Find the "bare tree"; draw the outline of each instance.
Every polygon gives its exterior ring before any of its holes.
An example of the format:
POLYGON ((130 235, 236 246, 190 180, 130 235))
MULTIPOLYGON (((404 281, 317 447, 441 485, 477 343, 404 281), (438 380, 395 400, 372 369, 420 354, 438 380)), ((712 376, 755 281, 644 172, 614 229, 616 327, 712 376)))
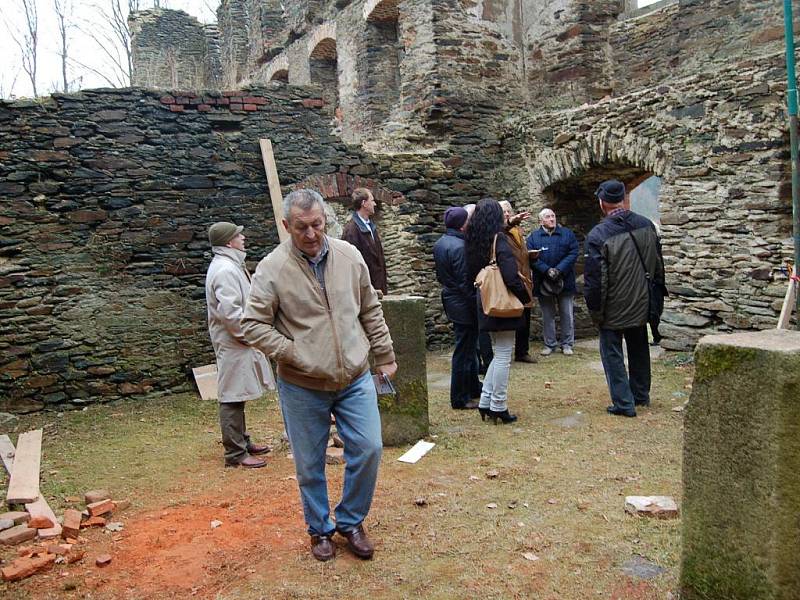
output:
POLYGON ((38 48, 38 13, 36 4, 36 0, 19 0, 25 20, 25 29, 21 31, 13 29, 9 27, 9 32, 12 38, 19 48, 21 54, 22 64, 22 68, 30 80, 34 97, 38 95, 36 79, 38 62, 37 56, 38 48))
POLYGON ((96 43, 101 53, 110 64, 112 73, 102 74, 99 69, 92 68, 75 60, 73 62, 91 71, 100 76, 113 87, 124 87, 130 85, 133 67, 132 62, 131 33, 128 22, 129 15, 140 10, 142 4, 141 0, 104 0, 103 5, 95 4, 97 18, 93 21, 87 22, 79 29, 96 43))
POLYGON ((53 0, 53 5, 56 17, 57 25, 60 41, 60 47, 58 53, 61 59, 62 89, 65 93, 69 91, 70 85, 68 74, 68 35, 72 25, 71 21, 73 5, 71 0, 53 0))

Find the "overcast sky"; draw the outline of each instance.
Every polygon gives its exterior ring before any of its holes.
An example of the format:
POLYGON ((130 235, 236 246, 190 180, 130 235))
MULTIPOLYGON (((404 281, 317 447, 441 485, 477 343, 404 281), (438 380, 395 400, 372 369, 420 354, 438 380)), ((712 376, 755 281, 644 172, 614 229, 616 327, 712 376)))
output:
MULTIPOLYGON (((114 0, 71 0, 73 7, 69 40, 68 54, 86 67, 73 63, 69 68, 68 76, 79 88, 109 87, 109 83, 92 69, 114 80, 114 69, 111 62, 87 32, 101 33, 105 26, 102 11, 110 12, 110 5, 114 0)), ((32 87, 27 74, 23 71, 20 50, 14 40, 14 34, 22 39, 21 33, 26 28, 21 0, 0 0, 0 78, 0 97, 23 97, 32 95, 32 87)), ((37 80, 38 94, 43 95, 62 88, 61 61, 59 54, 60 40, 52 0, 35 0, 39 18, 39 42, 37 80)), ((161 7, 183 10, 203 22, 212 22, 216 20, 214 10, 220 0, 161 0, 161 7)), ((141 7, 153 6, 153 0, 139 0, 141 7)), ((128 0, 117 0, 127 8, 128 0)))

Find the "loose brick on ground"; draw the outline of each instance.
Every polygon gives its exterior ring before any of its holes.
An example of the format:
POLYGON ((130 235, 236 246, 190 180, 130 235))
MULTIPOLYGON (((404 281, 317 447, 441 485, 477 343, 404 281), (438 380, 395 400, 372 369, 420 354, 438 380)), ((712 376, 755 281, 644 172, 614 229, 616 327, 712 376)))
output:
POLYGON ((62 536, 65 538, 75 538, 79 535, 79 531, 81 526, 82 516, 80 511, 73 509, 67 509, 64 513, 62 528, 62 536))
POLYGON ((102 554, 97 557, 95 562, 98 567, 102 567, 106 566, 112 562, 112 557, 108 554, 102 554))
POLYGON ((25 524, 21 524, 1 532, 0 533, 0 544, 11 545, 15 545, 35 538, 38 530, 29 528, 25 524))
POLYGON ((47 517, 40 515, 36 515, 38 516, 33 516, 27 524, 28 528, 39 529, 48 529, 54 527, 55 523, 47 517))
POLYGON ((18 581, 45 569, 49 568, 55 561, 57 555, 51 554, 45 554, 41 556, 31 557, 24 557, 16 559, 9 565, 0 570, 3 581, 18 581))
POLYGON ((114 509, 114 503, 110 499, 107 499, 92 503, 87 505, 87 509, 92 517, 106 514, 112 512, 114 509))
POLYGON ((105 526, 107 521, 105 518, 97 516, 98 517, 91 517, 85 521, 81 524, 81 528, 96 527, 101 527, 105 526))
POLYGON ((111 493, 107 490, 100 489, 96 490, 91 490, 86 492, 84 496, 85 503, 88 505, 105 500, 111 499, 111 493))

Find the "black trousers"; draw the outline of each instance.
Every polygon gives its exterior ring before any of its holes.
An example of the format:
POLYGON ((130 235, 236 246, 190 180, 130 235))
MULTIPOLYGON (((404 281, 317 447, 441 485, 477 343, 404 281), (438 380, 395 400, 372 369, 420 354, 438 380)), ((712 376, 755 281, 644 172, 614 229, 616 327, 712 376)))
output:
POLYGON ((523 314, 524 323, 515 333, 515 358, 519 358, 523 357, 529 353, 530 323, 531 313, 531 308, 525 308, 523 314))
POLYGON ((455 337, 455 345, 452 357, 451 366, 450 401, 453 408, 462 407, 472 399, 479 398, 481 391, 481 383, 478 378, 479 370, 479 363, 477 351, 479 333, 477 328, 453 322, 455 337))

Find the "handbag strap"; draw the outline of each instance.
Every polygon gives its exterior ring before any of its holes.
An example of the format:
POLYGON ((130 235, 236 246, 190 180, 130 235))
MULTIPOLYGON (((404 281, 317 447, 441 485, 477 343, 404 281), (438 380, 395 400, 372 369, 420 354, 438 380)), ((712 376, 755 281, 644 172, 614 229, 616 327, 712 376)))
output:
POLYGON ((496 246, 497 238, 499 234, 495 234, 493 241, 490 259, 489 264, 496 264, 496 246))
POLYGON ((631 239, 634 245, 641 264, 643 268, 645 274, 646 280, 651 281, 651 276, 646 267, 642 254, 634 236, 631 230, 629 228, 628 232, 631 239))

